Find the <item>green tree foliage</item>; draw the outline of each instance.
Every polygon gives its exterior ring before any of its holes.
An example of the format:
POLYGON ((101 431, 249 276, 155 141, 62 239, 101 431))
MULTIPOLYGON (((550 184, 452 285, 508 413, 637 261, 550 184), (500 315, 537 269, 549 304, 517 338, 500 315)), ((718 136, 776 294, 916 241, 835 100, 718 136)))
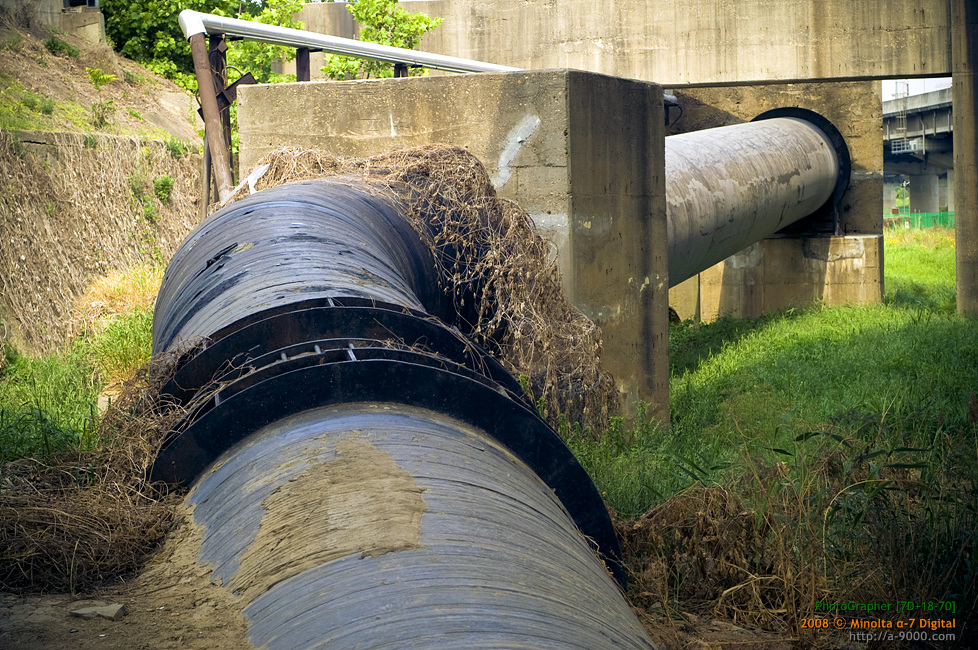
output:
MULTIPOLYGON (((294 80, 294 76, 290 77, 273 72, 272 65, 273 61, 292 60, 295 56, 295 49, 244 40, 231 43, 228 52, 228 64, 244 72, 251 72, 258 82, 262 83, 294 80)), ((305 26, 293 18, 303 6, 304 0, 265 0, 259 10, 248 14, 240 13, 237 17, 266 24, 297 29, 301 29, 305 26)), ((257 7, 252 5, 252 9, 257 7)))
MULTIPOLYGON (((107 35, 122 54, 187 88, 197 88, 189 44, 179 25, 179 12, 186 9, 289 27, 301 28, 301 24, 294 21, 293 15, 303 6, 301 0, 266 0, 259 2, 247 0, 151 0, 140 2, 129 0, 101 0, 101 8, 105 16, 107 35)), ((228 63, 244 72, 251 72, 260 82, 277 80, 271 72, 271 61, 295 53, 291 50, 270 45, 244 41, 229 44, 228 63)))
MULTIPOLYGON (((411 13, 399 6, 397 0, 359 0, 346 6, 361 28, 361 40, 374 43, 409 49, 413 49, 419 45, 423 35, 441 24, 442 18, 431 18, 419 12, 411 13)), ((388 63, 369 61, 337 55, 332 55, 327 58, 323 71, 330 79, 385 78, 393 76, 393 65, 388 63)), ((425 70, 411 70, 412 75, 423 75, 425 70)))
POLYGON ((100 5, 105 18, 107 35, 123 55, 142 64, 151 70, 186 86, 193 86, 193 66, 189 44, 179 27, 178 16, 180 11, 187 9, 210 13, 229 5, 228 0, 152 0, 137 2, 130 0, 101 0, 100 5))

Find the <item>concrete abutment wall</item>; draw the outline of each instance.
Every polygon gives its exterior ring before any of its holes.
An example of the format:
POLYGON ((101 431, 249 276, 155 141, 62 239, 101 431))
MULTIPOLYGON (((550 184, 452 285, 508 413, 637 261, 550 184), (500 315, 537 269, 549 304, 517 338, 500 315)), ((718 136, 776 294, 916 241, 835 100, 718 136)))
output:
POLYGON ((604 363, 617 379, 626 402, 650 400, 653 414, 665 418, 668 410, 668 313, 663 140, 664 120, 661 86, 571 70, 542 71, 414 78, 392 80, 243 87, 238 99, 242 169, 249 169, 264 154, 288 145, 319 148, 337 155, 365 156, 439 141, 464 147, 484 162, 500 196, 514 199, 528 212, 539 229, 556 244, 563 287, 568 299, 601 327, 604 334, 604 363))
MULTIPOLYGON (((668 84, 738 83, 756 81, 873 78, 919 76, 946 76, 951 70, 949 31, 951 23, 948 0, 917 0, 908 3, 889 0, 754 0, 675 0, 669 3, 646 0, 411 0, 400 3, 406 10, 444 19, 443 25, 425 35, 419 50, 526 68, 568 67, 668 84)), ((307 4, 299 14, 307 29, 352 38, 356 31, 343 2, 307 4)), ((318 73, 321 59, 311 58, 313 74, 318 73)))

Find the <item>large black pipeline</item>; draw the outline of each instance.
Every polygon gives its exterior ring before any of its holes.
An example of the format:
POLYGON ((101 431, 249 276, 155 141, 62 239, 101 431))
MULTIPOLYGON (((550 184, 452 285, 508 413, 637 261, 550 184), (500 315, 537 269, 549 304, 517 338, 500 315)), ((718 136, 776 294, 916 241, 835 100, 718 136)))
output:
POLYGON ((407 221, 401 205, 353 179, 301 182, 264 191, 211 215, 181 245, 167 270, 154 315, 154 353, 160 353, 204 337, 210 343, 184 364, 163 391, 184 404, 215 381, 219 388, 189 416, 188 425, 162 452, 152 470, 153 478, 193 486, 187 501, 203 534, 199 561, 213 568, 212 577, 240 597, 253 645, 271 648, 652 648, 619 588, 624 577, 614 528, 596 487, 561 440, 524 400, 519 385, 494 359, 446 324, 453 314, 439 286, 434 258, 407 221))

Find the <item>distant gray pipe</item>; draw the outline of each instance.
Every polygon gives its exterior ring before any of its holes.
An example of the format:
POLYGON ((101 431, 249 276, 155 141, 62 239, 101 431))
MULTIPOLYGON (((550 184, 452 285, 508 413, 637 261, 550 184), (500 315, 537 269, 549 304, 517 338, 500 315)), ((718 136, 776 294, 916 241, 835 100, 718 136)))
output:
POLYGON ((849 174, 849 157, 841 136, 823 117, 793 108, 789 114, 801 117, 779 117, 665 137, 665 164, 669 257, 669 285, 673 286, 816 211, 834 196, 839 198, 849 174))

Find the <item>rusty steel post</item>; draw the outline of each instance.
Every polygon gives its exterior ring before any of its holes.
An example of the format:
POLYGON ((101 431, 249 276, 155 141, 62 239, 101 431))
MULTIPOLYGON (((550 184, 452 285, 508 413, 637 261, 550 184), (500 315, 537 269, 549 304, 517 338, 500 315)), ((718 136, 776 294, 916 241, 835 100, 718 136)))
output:
POLYGON ((201 177, 201 201, 200 216, 203 221, 207 216, 210 202, 212 179, 212 162, 209 144, 205 137, 203 148, 203 167, 201 177))
POLYGON ((223 34, 210 34, 208 40, 208 57, 221 120, 225 147, 229 153, 229 163, 231 172, 232 186, 235 181, 235 167, 232 150, 232 136, 230 104, 224 96, 225 92, 228 88, 227 79, 227 59, 226 54, 228 47, 223 34))
POLYGON ((229 152, 224 142, 223 127, 221 121, 205 37, 203 33, 192 35, 189 39, 198 85, 205 128, 205 136, 208 142, 212 159, 219 200, 223 200, 229 196, 233 186, 229 152))

